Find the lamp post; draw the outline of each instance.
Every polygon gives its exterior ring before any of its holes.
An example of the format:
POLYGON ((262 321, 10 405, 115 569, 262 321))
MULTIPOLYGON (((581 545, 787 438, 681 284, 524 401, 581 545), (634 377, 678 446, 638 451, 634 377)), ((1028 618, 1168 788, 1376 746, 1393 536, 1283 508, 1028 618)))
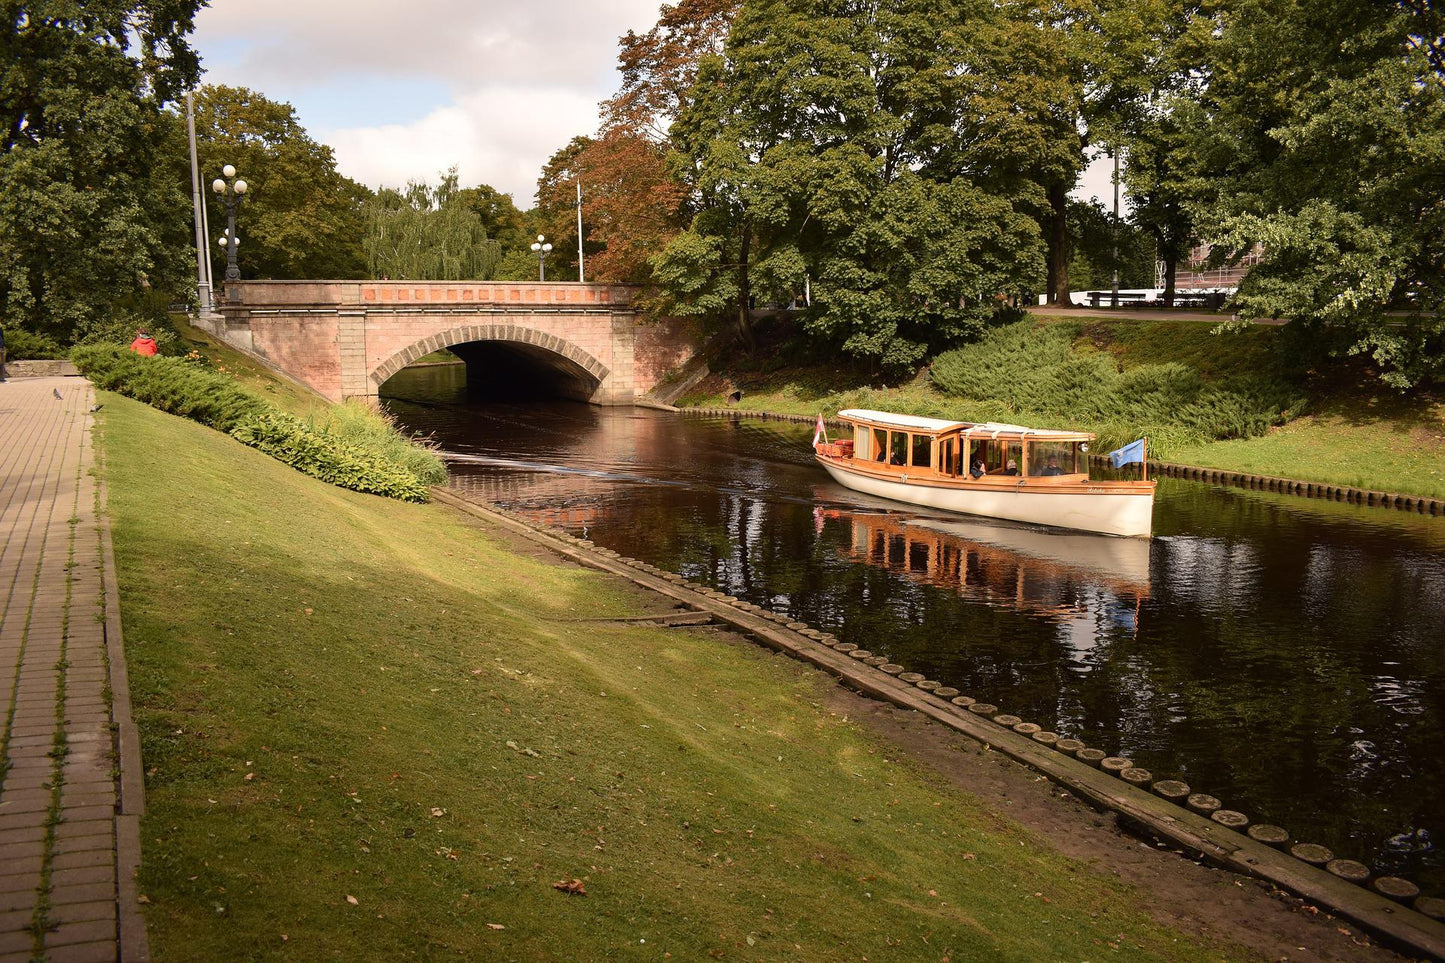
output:
POLYGON ((237 248, 240 242, 235 229, 235 211, 249 188, 246 181, 236 177, 236 168, 228 163, 223 168, 223 178, 216 178, 211 185, 215 193, 222 196, 226 207, 227 217, 227 226, 225 234, 217 241, 226 250, 227 262, 225 278, 228 282, 241 280, 237 260, 237 248))
POLYGON ((553 245, 547 242, 544 235, 539 234, 536 241, 530 245, 532 251, 537 254, 539 265, 539 282, 545 281, 545 271, 544 264, 546 256, 553 250, 553 245))

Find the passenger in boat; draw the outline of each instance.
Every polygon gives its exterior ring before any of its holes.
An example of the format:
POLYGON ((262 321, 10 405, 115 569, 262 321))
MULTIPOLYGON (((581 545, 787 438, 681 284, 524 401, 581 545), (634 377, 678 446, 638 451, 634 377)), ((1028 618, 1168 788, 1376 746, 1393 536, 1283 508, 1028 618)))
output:
POLYGON ((1065 474, 1064 470, 1059 465, 1057 456, 1050 456, 1048 460, 1047 465, 1040 474, 1044 476, 1056 476, 1065 474))
POLYGON ((975 454, 970 469, 970 474, 976 479, 981 477, 987 473, 986 465, 981 455, 975 454))
POLYGON ((1017 476, 1019 473, 1016 460, 1008 458, 1005 469, 1002 474, 1009 476, 1017 476))

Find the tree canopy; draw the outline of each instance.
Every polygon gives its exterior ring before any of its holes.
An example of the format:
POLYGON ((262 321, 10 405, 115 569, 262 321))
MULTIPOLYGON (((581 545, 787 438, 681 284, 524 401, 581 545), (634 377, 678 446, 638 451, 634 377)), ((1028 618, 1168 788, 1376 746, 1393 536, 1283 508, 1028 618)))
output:
POLYGON ((1030 208, 1042 195, 990 120, 1002 108, 1026 111, 1021 79, 993 73, 983 80, 977 66, 998 52, 994 6, 962 0, 845 4, 759 0, 739 10, 722 55, 703 57, 691 99, 671 128, 677 168, 689 191, 692 222, 652 261, 671 311, 714 315, 726 305, 745 338, 755 287, 767 298, 790 299, 810 287, 812 304, 804 323, 815 336, 871 364, 898 368, 917 362, 927 350, 979 330, 1001 297, 1041 283, 1044 253, 1030 208))
POLYGON ((1316 332, 1315 341, 1341 352, 1371 355, 1389 383, 1404 387, 1445 371, 1445 141, 1444 15, 1429 4, 1412 1, 1362 4, 1341 0, 1232 0, 1200 12, 1189 38, 1201 82, 1176 100, 1195 133, 1186 147, 1194 167, 1194 212, 1201 236, 1235 257, 1262 245, 1263 261, 1247 274, 1234 301, 1241 318, 1282 317, 1316 332))
MULTIPOLYGON (((362 204, 371 191, 337 172, 333 149, 312 139, 289 104, 276 102, 245 88, 213 85, 201 87, 194 98, 198 151, 203 192, 207 200, 212 245, 225 228, 224 202, 207 187, 226 164, 233 164, 250 189, 237 215, 243 277, 291 280, 309 278, 351 279, 365 276, 366 262, 362 247, 362 204)), ((178 144, 174 156, 183 165, 186 155, 178 144)), ((176 175, 190 178, 182 166, 176 175)))
POLYGON ((199 64, 186 39, 201 0, 95 0, 80 5, 10 4, 0 34, 0 150, 0 318, 68 345, 107 324, 116 305, 136 301, 138 292, 153 291, 162 303, 183 289, 188 268, 184 244, 188 185, 166 177, 160 151, 168 130, 162 106, 195 82, 199 64))
POLYGON ((485 222, 470 198, 459 188, 456 168, 451 168, 434 188, 422 182, 410 182, 404 191, 384 188, 368 199, 364 207, 364 243, 370 276, 400 280, 494 280, 503 257, 500 244, 487 236, 485 222))

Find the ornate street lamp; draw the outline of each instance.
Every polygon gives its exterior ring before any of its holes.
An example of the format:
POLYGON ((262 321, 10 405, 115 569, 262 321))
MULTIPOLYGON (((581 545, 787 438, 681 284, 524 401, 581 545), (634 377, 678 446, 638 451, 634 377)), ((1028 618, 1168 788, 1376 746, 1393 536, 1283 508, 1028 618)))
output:
POLYGON ((223 178, 216 178, 211 185, 214 192, 223 197, 227 214, 227 226, 225 234, 217 241, 226 250, 227 262, 225 277, 226 281, 237 281, 241 278, 237 262, 237 249, 239 242, 235 227, 235 213, 237 207, 243 199, 248 189, 247 181, 236 178, 236 168, 228 163, 223 168, 223 178))
POLYGON ((544 261, 553 248, 552 244, 547 242, 544 235, 539 234, 536 241, 530 245, 532 251, 537 254, 539 265, 539 281, 545 281, 545 276, 544 261))

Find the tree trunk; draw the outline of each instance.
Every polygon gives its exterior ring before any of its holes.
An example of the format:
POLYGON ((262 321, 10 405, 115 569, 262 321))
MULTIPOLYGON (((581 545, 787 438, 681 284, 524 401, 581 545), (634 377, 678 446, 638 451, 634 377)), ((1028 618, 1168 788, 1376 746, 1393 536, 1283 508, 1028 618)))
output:
POLYGON ((1176 294, 1176 280, 1178 257, 1169 250, 1164 257, 1165 279, 1163 298, 1166 308, 1173 308, 1176 294))
POLYGON ((1068 237, 1066 216, 1067 188, 1063 182, 1056 182, 1048 187, 1048 197, 1051 207, 1048 236, 1048 303, 1067 306, 1071 304, 1068 271, 1068 237))
POLYGON ((740 242, 739 274, 738 283, 739 296, 737 326, 739 336, 746 350, 751 353, 755 350, 756 342, 751 323, 749 264, 751 237, 751 225, 749 220, 744 217, 740 242))

